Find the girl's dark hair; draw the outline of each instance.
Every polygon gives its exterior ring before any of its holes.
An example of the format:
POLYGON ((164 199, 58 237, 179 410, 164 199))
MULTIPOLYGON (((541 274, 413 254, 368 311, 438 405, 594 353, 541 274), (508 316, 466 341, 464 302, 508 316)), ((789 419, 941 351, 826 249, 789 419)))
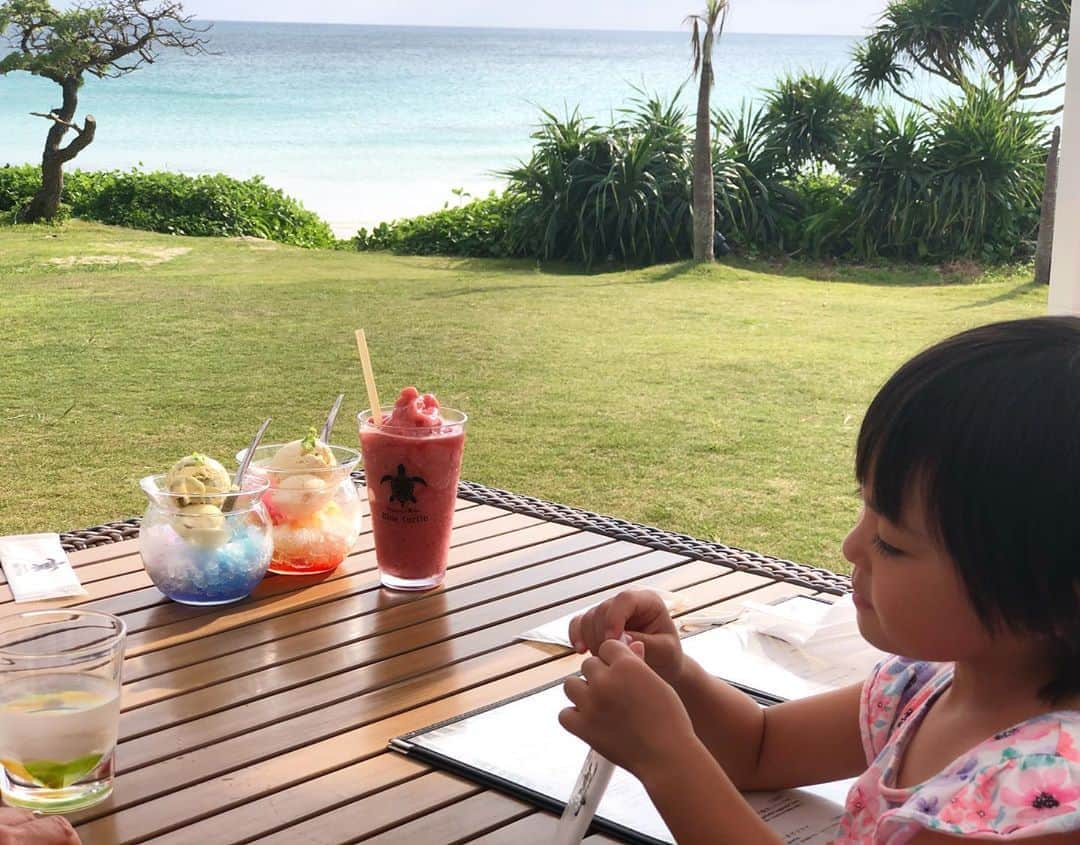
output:
POLYGON ((1051 702, 1080 691, 1080 317, 1044 317, 993 324, 966 331, 929 348, 902 366, 887 382, 870 405, 859 434, 855 474, 875 510, 892 521, 899 517, 906 493, 917 483, 923 493, 930 526, 955 563, 978 617, 990 631, 1006 630, 1045 637, 1055 661, 1055 676, 1039 693, 1051 702))

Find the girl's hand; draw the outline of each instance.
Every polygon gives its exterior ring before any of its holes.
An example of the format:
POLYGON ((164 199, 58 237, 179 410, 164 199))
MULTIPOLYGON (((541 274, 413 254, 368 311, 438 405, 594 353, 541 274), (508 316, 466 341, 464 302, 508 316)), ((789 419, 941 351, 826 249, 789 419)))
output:
POLYGON ((582 739, 608 759, 638 776, 666 765, 676 756, 698 742, 690 718, 675 691, 642 660, 644 646, 636 641, 629 646, 617 640, 608 640, 599 647, 597 655, 583 662, 582 671, 584 678, 572 677, 564 683, 564 691, 574 706, 560 712, 559 721, 566 730, 582 739))
POLYGON ((569 640, 580 654, 590 650, 595 656, 606 641, 620 639, 625 632, 632 640, 645 644, 645 661, 662 678, 670 684, 675 684, 683 669, 683 653, 677 630, 662 599, 657 593, 646 590, 629 590, 621 593, 572 620, 569 627, 569 640))
POLYGON ((80 839, 68 821, 61 816, 53 816, 39 817, 26 810, 5 807, 0 809, 0 845, 79 845, 80 839))

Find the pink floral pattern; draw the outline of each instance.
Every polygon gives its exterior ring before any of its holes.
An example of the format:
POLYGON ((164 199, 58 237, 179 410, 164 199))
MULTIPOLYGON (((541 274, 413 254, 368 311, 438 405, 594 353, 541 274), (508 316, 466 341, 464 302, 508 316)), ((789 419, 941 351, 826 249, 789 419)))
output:
POLYGON ((1080 711, 1060 711, 1033 718, 986 739, 929 780, 907 789, 892 786, 904 749, 934 699, 951 684, 953 665, 928 663, 892 657, 878 665, 864 687, 861 708, 861 733, 869 767, 850 790, 836 845, 903 845, 922 830, 1001 841, 1053 833, 1080 832, 1080 711))
POLYGON ((1017 778, 1018 790, 1002 788, 1000 795, 1004 801, 1023 808, 1016 815, 1017 820, 1023 822, 1036 822, 1046 818, 1068 813, 1076 814, 1078 809, 1075 799, 1080 798, 1080 785, 1070 783, 1069 772, 1061 767, 1046 767, 1044 768, 1031 768, 1020 772, 1017 778))

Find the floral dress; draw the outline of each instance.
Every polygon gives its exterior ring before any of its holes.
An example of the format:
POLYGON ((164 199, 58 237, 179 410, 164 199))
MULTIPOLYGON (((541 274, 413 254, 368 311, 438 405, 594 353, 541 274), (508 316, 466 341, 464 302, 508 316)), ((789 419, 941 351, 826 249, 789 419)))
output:
POLYGON ((1080 710, 1057 711, 1027 720, 984 741, 925 782, 909 788, 891 786, 908 742, 932 703, 951 683, 954 666, 890 657, 878 665, 863 688, 860 717, 862 740, 870 767, 851 788, 836 845, 903 845, 923 829, 981 840, 1002 841, 1056 833, 1075 832, 1080 843, 1080 710))

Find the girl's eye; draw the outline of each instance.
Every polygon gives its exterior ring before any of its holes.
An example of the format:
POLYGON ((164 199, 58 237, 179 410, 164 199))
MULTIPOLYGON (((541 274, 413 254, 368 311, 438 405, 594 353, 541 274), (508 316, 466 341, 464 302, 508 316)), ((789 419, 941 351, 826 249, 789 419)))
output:
POLYGON ((883 541, 879 536, 875 534, 872 539, 873 545, 885 556, 889 557, 898 556, 903 554, 903 551, 883 541))

